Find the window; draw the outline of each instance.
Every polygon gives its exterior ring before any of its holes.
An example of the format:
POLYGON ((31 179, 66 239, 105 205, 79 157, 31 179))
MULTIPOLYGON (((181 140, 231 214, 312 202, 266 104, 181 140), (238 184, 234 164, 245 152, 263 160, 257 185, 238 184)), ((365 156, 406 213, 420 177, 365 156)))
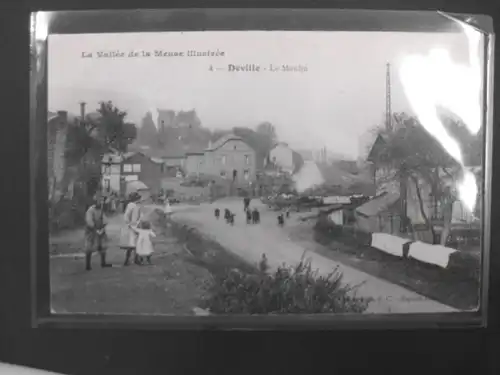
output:
POLYGON ((443 206, 441 200, 437 197, 432 195, 432 192, 429 196, 428 204, 430 205, 431 219, 434 220, 439 221, 444 220, 443 211, 443 206))
POLYGON ((123 167, 123 171, 124 173, 128 173, 132 172, 132 165, 130 164, 124 164, 123 167))
POLYGON ((250 157, 249 155, 245 155, 245 163, 246 165, 250 165, 250 157))
POLYGON ((223 165, 226 165, 227 160, 226 155, 223 155, 221 161, 223 165))
POLYGON ((111 180, 108 179, 104 180, 104 184, 105 182, 104 187, 106 192, 109 192, 110 190, 110 181, 111 180))
POLYGON ((140 173, 141 171, 141 165, 139 164, 133 164, 132 168, 132 172, 136 173, 140 173))
POLYGON ((249 180, 250 176, 249 170, 244 170, 244 178, 247 182, 249 180))

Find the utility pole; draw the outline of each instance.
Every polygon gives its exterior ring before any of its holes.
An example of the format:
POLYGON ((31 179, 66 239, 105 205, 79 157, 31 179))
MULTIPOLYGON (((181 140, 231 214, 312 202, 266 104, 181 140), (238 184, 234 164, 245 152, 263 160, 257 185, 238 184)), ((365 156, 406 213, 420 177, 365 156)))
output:
POLYGON ((391 98, 391 80, 390 69, 390 65, 391 64, 387 63, 386 68, 386 130, 388 131, 392 131, 393 127, 392 126, 392 119, 391 98))

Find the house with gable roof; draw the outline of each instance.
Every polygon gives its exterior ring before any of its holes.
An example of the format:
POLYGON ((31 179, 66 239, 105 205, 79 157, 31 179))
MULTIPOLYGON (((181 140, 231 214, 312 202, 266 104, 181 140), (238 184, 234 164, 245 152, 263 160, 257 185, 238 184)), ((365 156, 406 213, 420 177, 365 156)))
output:
POLYGON ((244 142, 242 138, 233 134, 226 134, 214 142, 209 144, 208 148, 197 150, 192 150, 186 153, 185 170, 188 175, 204 174, 205 175, 218 176, 224 179, 243 185, 254 181, 256 176, 256 151, 244 142))
POLYGON ((144 152, 137 152, 133 151, 122 154, 110 153, 103 156, 101 168, 102 168, 102 185, 103 193, 115 192, 121 195, 125 193, 125 186, 127 182, 136 181, 140 181, 146 185, 152 193, 158 193, 161 187, 161 182, 166 173, 166 168, 163 160, 152 157, 144 152))
MULTIPOLYGON (((376 138, 366 160, 371 163, 372 179, 373 183, 376 187, 376 194, 374 198, 356 209, 360 229, 372 232, 383 232, 404 237, 408 235, 408 226, 404 224, 402 215, 408 217, 416 231, 416 239, 429 243, 434 241, 425 225, 425 221, 422 212, 429 218, 436 233, 440 233, 443 228, 443 204, 440 199, 432 195, 431 187, 423 180, 419 180, 419 191, 407 178, 397 177, 397 171, 384 162, 386 157, 384 150, 387 140, 383 135, 379 134, 376 138), (422 202, 420 206, 419 194, 422 202)), ((467 210, 462 202, 457 199, 452 205, 452 226, 469 225, 477 222, 477 218, 467 210)), ((473 166, 466 168, 476 175, 477 180, 481 181, 482 166, 473 166)), ((439 177, 450 186, 454 181, 448 176, 443 174, 439 177)))

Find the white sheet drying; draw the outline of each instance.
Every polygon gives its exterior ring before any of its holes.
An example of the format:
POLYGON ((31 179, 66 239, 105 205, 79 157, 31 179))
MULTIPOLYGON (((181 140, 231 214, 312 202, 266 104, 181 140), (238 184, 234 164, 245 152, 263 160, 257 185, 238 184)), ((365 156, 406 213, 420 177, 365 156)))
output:
POLYGON ((411 244, 409 250, 409 257, 410 257, 425 263, 432 264, 445 268, 447 267, 449 263, 450 255, 456 252, 457 250, 450 248, 438 245, 432 245, 421 242, 416 242, 411 244))
POLYGON ((411 241, 407 239, 402 238, 385 233, 372 233, 371 246, 379 250, 392 255, 402 257, 403 255, 403 245, 411 241))

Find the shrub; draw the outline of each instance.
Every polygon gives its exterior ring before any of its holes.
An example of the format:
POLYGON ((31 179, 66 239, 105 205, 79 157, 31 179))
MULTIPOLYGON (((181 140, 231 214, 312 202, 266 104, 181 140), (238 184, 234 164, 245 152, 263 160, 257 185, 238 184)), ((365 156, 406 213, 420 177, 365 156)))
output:
POLYGON ((471 252, 462 251, 458 251, 450 255, 448 270, 458 276, 475 280, 479 280, 481 272, 481 255, 479 251, 475 253, 471 252))
POLYGON ((247 274, 239 270, 233 269, 228 271, 221 277, 217 277, 211 288, 211 297, 207 300, 205 305, 212 313, 221 314, 302 314, 327 313, 361 313, 365 311, 370 299, 360 298, 352 294, 353 288, 341 285, 342 276, 336 269, 327 276, 318 276, 317 272, 312 271, 310 261, 301 260, 295 268, 280 266, 273 274, 266 274, 267 262, 264 255, 259 267, 261 272, 254 274, 247 274))
POLYGON ((60 230, 73 229, 78 227, 84 224, 84 220, 86 208, 85 202, 79 202, 75 200, 63 199, 55 203, 49 203, 49 230, 52 232, 56 232, 60 230))
POLYGON ((344 226, 335 224, 326 220, 318 220, 314 227, 314 239, 319 243, 325 245, 329 244, 333 240, 352 246, 371 246, 371 234, 360 230, 351 225, 344 225, 344 226))

